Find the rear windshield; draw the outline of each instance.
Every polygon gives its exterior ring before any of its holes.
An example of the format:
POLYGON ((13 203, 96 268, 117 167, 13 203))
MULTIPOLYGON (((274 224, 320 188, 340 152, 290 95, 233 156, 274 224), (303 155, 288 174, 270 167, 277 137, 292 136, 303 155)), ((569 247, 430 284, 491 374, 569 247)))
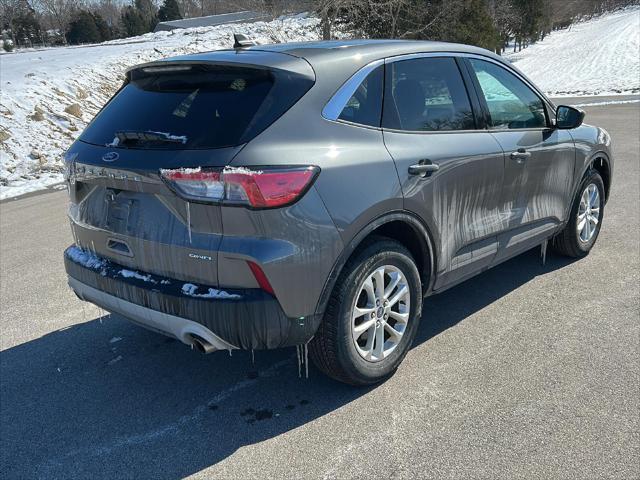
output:
POLYGON ((270 125, 312 87, 313 81, 298 74, 282 70, 216 65, 183 65, 172 67, 152 67, 131 72, 131 78, 87 127, 79 140, 91 144, 130 148, 205 149, 235 146, 249 141, 270 125))

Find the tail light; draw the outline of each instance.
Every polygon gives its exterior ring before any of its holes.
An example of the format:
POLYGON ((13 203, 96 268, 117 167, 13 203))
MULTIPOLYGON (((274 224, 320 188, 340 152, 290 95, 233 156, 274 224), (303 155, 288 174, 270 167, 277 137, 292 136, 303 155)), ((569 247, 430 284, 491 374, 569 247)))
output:
POLYGON ((161 177, 170 188, 182 197, 196 202, 215 203, 221 203, 231 205, 242 205, 252 208, 260 209, 281 207, 295 202, 309 189, 319 172, 319 168, 314 166, 254 169, 241 167, 237 168, 226 167, 222 170, 201 168, 189 169, 164 169, 160 170, 161 177))

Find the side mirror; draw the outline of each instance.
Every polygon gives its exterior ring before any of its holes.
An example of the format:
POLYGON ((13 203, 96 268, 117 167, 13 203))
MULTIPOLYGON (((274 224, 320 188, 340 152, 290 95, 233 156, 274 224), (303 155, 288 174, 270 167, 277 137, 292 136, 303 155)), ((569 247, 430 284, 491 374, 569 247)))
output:
POLYGON ((585 116, 585 112, 576 108, 569 106, 562 105, 557 107, 556 114, 556 128, 561 129, 573 129, 579 127, 583 122, 585 116))

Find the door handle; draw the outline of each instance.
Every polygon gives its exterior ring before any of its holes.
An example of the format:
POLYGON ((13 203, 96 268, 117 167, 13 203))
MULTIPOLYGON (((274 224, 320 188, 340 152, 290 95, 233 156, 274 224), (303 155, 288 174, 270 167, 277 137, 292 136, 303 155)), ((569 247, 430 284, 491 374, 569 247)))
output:
POLYGON ((420 160, 418 164, 411 165, 408 169, 409 174, 414 175, 419 175, 423 177, 428 177, 433 173, 439 170, 439 165, 433 163, 429 160, 425 159, 426 160, 420 160))
POLYGON ((526 151, 524 148, 520 148, 516 151, 512 152, 510 156, 512 160, 514 160, 518 162, 518 163, 522 163, 531 157, 531 153, 526 151))

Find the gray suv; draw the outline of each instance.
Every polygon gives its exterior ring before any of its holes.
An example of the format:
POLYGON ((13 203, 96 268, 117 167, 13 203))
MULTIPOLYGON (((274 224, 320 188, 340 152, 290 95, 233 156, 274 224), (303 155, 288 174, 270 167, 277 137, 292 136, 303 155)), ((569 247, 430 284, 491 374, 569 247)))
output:
POLYGON ((64 252, 69 284, 80 298, 206 352, 222 349, 270 349, 293 346, 310 355, 318 368, 335 379, 356 385, 375 383, 393 374, 411 346, 421 317, 423 297, 438 293, 533 247, 550 244, 559 253, 577 258, 586 255, 598 239, 613 169, 609 135, 603 129, 582 124, 584 113, 569 106, 555 106, 523 74, 500 57, 482 49, 448 43, 364 40, 252 46, 167 59, 130 68, 123 85, 72 146, 65 158, 71 202, 69 215, 75 243, 64 252))

